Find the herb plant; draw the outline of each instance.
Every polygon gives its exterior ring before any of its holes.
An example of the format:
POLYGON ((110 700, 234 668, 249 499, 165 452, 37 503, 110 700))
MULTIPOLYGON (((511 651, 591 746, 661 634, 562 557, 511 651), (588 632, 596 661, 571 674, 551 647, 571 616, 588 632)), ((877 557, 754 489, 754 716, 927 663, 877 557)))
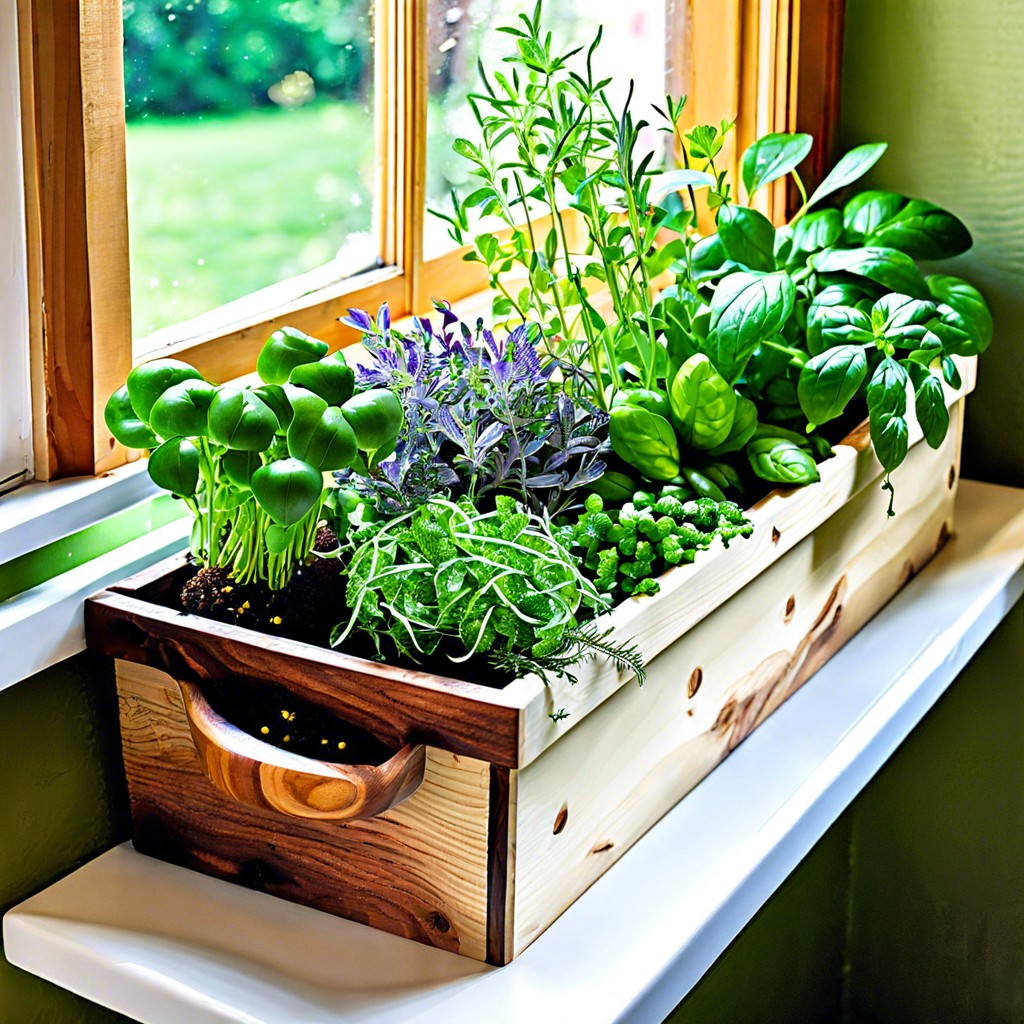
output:
POLYGON ((512 497, 498 495, 493 512, 479 512, 465 496, 456 503, 436 497, 375 530, 357 544, 349 562, 346 602, 351 612, 348 623, 334 632, 333 643, 340 644, 356 630, 370 637, 382 658, 396 653, 417 662, 438 656, 457 664, 479 655, 497 667, 572 677, 571 666, 590 653, 605 653, 643 679, 643 666, 633 648, 607 643, 599 633, 580 624, 610 605, 539 516, 526 512, 512 497))
POLYGON ((325 494, 325 472, 341 469, 364 457, 372 463, 379 452, 392 446, 401 424, 401 406, 389 391, 382 389, 355 394, 355 376, 340 352, 329 356, 327 344, 286 327, 270 336, 256 363, 262 385, 242 388, 207 383, 193 366, 170 359, 141 364, 130 372, 126 384, 112 395, 106 406, 106 424, 116 439, 131 447, 152 449, 147 465, 156 484, 182 499, 193 514, 192 553, 199 566, 227 568, 238 583, 262 582, 274 590, 282 589, 313 548, 325 494))
POLYGON ((467 258, 486 264, 495 290, 494 313, 513 323, 533 319, 541 324, 547 346, 575 360, 591 400, 610 411, 611 449, 629 467, 651 481, 673 480, 686 468, 704 476, 712 465, 730 467, 726 479, 750 473, 771 483, 796 486, 819 479, 815 461, 829 451, 818 428, 843 414, 851 401, 866 399, 875 451, 887 475, 905 458, 908 438, 908 389, 928 444, 941 444, 947 420, 943 383, 958 384, 954 356, 983 352, 992 334, 985 299, 968 283, 943 275, 924 276, 914 261, 948 258, 971 246, 970 232, 955 216, 929 203, 888 192, 860 192, 838 210, 821 204, 863 176, 886 150, 881 142, 860 146, 845 155, 809 196, 797 169, 813 145, 808 134, 772 134, 759 139, 742 155, 740 186, 715 164, 731 123, 680 129, 685 97, 655 108, 683 166, 655 174, 652 155, 639 149, 644 120, 612 108, 591 64, 601 33, 588 49, 555 50, 538 6, 505 29, 515 45, 502 71, 480 68, 482 90, 472 97, 484 144, 458 139, 453 146, 471 165, 479 185, 444 216, 457 243, 473 242, 467 258), (790 174, 805 201, 788 224, 777 227, 751 205, 762 188, 790 174), (510 229, 507 242, 486 231, 469 238, 476 213, 498 216, 510 229), (564 210, 578 213, 586 238, 582 248, 570 246, 564 210), (698 195, 718 230, 701 238, 696 234, 698 195), (614 315, 605 321, 589 290, 606 286, 614 315), (510 282, 525 271, 528 283, 516 294, 510 282), (655 296, 655 282, 672 281, 655 296), (540 213, 551 226, 539 231, 540 213))
POLYGON ((660 590, 659 576, 675 566, 693 562, 697 552, 708 549, 717 536, 727 548, 732 539, 751 535, 752 525, 735 503, 705 497, 685 502, 669 492, 661 495, 637 495, 635 501, 624 504, 621 509, 606 510, 602 498, 594 493, 587 498, 584 511, 576 520, 557 529, 556 536, 570 551, 578 552, 598 591, 619 599, 630 596, 653 595, 660 590))
POLYGON ((444 305, 437 303, 442 325, 435 327, 428 318, 417 318, 405 334, 391 327, 386 305, 373 320, 364 311, 352 310, 344 322, 360 330, 371 359, 355 371, 360 385, 393 392, 405 412, 393 455, 370 468, 357 467, 339 474, 339 481, 370 500, 381 515, 402 513, 438 495, 465 497, 480 507, 492 506, 499 494, 512 495, 529 509, 554 513, 579 504, 606 467, 600 453, 608 416, 583 401, 574 401, 566 394, 561 379, 563 367, 537 349, 538 329, 524 323, 504 336, 485 329, 479 321, 473 330, 444 305))

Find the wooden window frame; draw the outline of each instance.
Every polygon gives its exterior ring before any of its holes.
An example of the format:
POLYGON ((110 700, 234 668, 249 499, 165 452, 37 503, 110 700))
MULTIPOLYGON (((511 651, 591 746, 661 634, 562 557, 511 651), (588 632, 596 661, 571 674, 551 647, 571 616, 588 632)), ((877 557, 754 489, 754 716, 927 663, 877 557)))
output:
MULTIPOLYGON (((102 473, 125 462, 131 455, 116 444, 103 423, 103 404, 133 365, 130 310, 121 3, 117 0, 18 0, 23 122, 36 477, 42 479, 102 473)), ((188 323, 193 333, 146 352, 144 358, 167 354, 193 363, 210 379, 224 380, 250 373, 266 334, 288 322, 340 348, 358 340, 336 320, 350 304, 371 308, 386 300, 397 317, 425 310, 436 293, 455 301, 486 288, 485 268, 462 260, 463 249, 423 261, 423 221, 425 217, 428 0, 374 0, 378 183, 382 201, 374 223, 385 267, 316 287, 316 272, 255 294, 272 306, 255 308, 252 296, 188 323)), ((733 170, 744 145, 764 131, 810 130, 818 138, 811 181, 828 161, 837 114, 844 0, 667 0, 667 88, 690 95, 686 117, 692 124, 737 119, 737 127, 724 157, 733 170)), ((781 182, 757 203, 777 221, 793 203, 781 182)))

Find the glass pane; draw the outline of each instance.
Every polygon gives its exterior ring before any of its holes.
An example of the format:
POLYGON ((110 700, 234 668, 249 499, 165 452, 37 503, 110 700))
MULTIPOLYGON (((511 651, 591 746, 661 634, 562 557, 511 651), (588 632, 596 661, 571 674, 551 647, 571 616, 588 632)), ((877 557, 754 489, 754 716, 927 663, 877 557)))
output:
POLYGON ((127 149, 133 326, 136 339, 278 282, 330 263, 323 284, 375 265, 378 245, 371 232, 375 187, 372 0, 124 0, 127 149))
MULTIPOLYGON (((514 50, 514 38, 495 31, 496 27, 513 24, 519 13, 532 14, 535 0, 428 0, 428 60, 429 86, 427 138, 427 206, 448 212, 452 187, 461 192, 472 180, 467 162, 451 151, 452 140, 460 137, 478 141, 480 134, 465 96, 478 90, 477 63, 481 58, 486 68, 501 68, 501 58, 514 50)), ((654 120, 649 104, 664 102, 666 71, 666 5, 664 0, 560 0, 545 5, 544 24, 552 31, 556 48, 588 47, 600 25, 604 26, 603 40, 594 58, 595 76, 615 78, 608 97, 617 108, 625 101, 631 79, 636 83, 632 108, 636 119, 654 120)), ((454 246, 442 221, 429 215, 425 223, 424 256, 436 256, 454 246)), ((659 141, 652 131, 651 144, 659 141)))

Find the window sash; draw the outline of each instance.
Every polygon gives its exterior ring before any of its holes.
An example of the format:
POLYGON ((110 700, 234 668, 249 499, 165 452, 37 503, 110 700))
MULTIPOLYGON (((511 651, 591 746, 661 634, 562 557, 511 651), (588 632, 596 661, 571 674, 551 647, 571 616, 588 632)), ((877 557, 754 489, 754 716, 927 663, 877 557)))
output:
MULTIPOLYGON (((335 349, 358 339, 336 320, 349 305, 372 308, 386 300, 397 318, 428 309, 432 296, 457 300, 487 287, 485 268, 462 260, 463 249, 424 262, 427 80, 427 0, 375 0, 377 177, 380 200, 375 223, 383 268, 325 285, 316 273, 278 284, 187 324, 188 336, 168 328, 152 338, 145 352, 133 358, 130 315, 121 0, 18 0, 25 163, 31 347, 37 439, 36 472, 41 479, 104 472, 130 457, 106 431, 102 414, 107 396, 122 383, 134 361, 166 354, 192 362, 210 379, 225 380, 251 372, 266 334, 287 323, 324 339, 335 349)), ((690 94, 686 116, 690 124, 739 120, 725 157, 733 171, 744 145, 763 132, 810 128, 817 135, 832 133, 837 112, 843 0, 667 0, 669 31, 666 35, 668 90, 690 94)), ((781 184, 757 197, 764 210, 778 220, 790 202, 781 184)), ((819 139, 817 160, 827 160, 829 140, 819 139)))

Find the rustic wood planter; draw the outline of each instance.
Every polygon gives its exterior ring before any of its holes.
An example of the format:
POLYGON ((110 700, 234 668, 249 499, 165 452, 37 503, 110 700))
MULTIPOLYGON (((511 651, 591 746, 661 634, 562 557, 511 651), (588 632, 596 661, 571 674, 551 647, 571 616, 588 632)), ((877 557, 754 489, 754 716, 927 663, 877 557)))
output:
POLYGON ((650 665, 643 689, 605 663, 591 662, 575 686, 520 679, 500 689, 388 666, 176 612, 170 599, 187 571, 183 558, 164 563, 90 599, 85 613, 89 645, 116 658, 123 750, 132 806, 134 843, 144 853, 490 963, 504 964, 519 953, 646 831, 842 646, 933 554, 950 534, 958 476, 963 396, 973 385, 973 361, 961 364, 966 388, 950 395, 951 428, 944 446, 933 452, 912 430, 909 458, 894 476, 898 515, 889 520, 865 424, 849 435, 822 468, 821 484, 772 494, 750 510, 756 534, 668 573, 658 596, 626 601, 608 616, 618 636, 635 639, 650 665), (210 680, 280 685, 372 733, 396 752, 379 768, 319 763, 277 749, 248 736, 213 713, 201 692, 210 680), (561 723, 548 717, 558 707, 570 713, 561 723))

